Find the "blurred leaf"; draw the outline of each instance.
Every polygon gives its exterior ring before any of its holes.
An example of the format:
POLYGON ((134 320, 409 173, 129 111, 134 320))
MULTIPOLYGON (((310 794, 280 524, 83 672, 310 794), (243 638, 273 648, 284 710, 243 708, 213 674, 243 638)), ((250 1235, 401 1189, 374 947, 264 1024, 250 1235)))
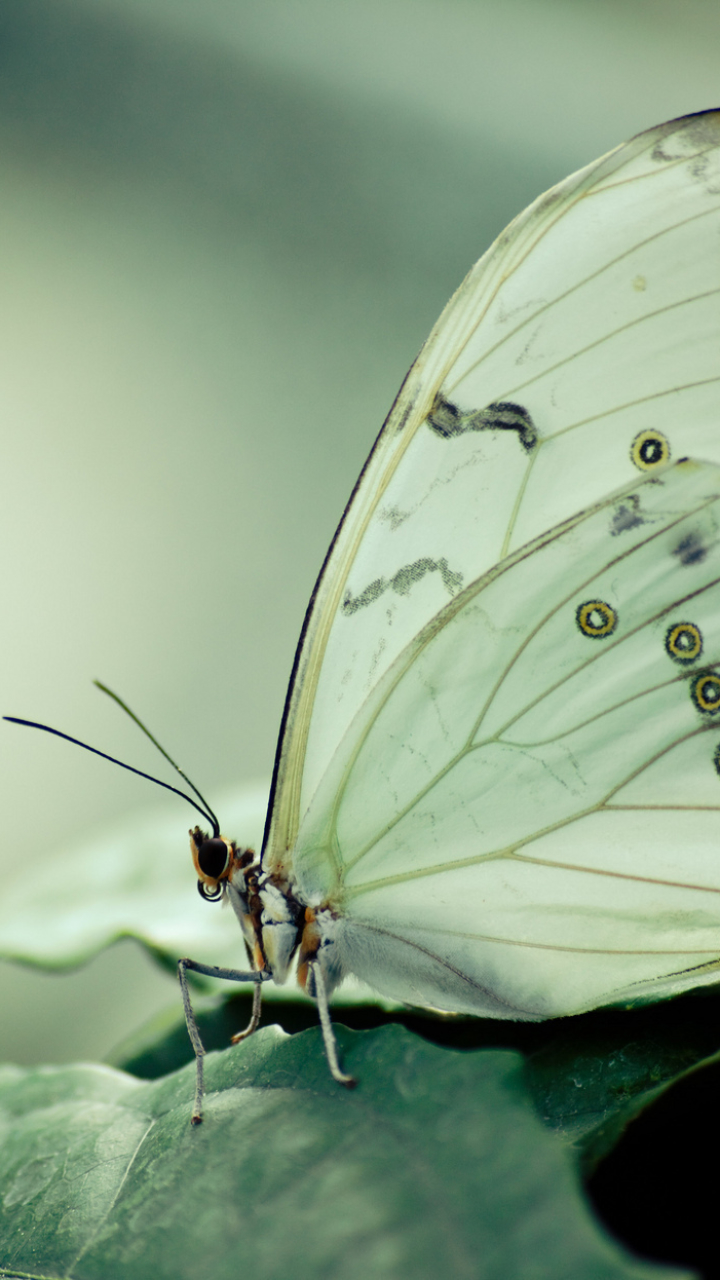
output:
MULTIPOLYGON (((133 814, 119 823, 106 826, 68 847, 48 852, 48 864, 61 868, 61 874, 35 878, 30 895, 25 874, 14 884, 4 885, 0 908, 0 956, 47 968, 59 968, 79 964, 122 936, 135 937, 158 959, 174 966, 180 955, 193 955, 210 963, 236 963, 242 952, 237 923, 232 913, 202 902, 196 892, 187 831, 196 821, 178 800, 178 813, 162 810, 149 814, 133 814)), ((224 799, 219 811, 224 830, 242 845, 259 848, 267 801, 267 787, 259 785, 238 790, 224 799)))
POLYGON ((519 1055, 499 1050, 461 1055, 429 1045, 398 1026, 340 1038, 344 1061, 361 1082, 350 1094, 329 1079, 317 1031, 288 1038, 268 1028, 239 1048, 209 1057, 206 1121, 197 1129, 188 1124, 194 1081, 191 1067, 150 1085, 99 1067, 5 1069, 0 1076, 3 1140, 0 1150, 0 1254, 6 1272, 73 1276, 75 1280, 177 1280, 204 1275, 220 1280, 251 1274, 255 1280, 390 1277, 498 1277, 569 1280, 680 1276, 626 1257, 592 1220, 563 1149, 538 1120, 526 1088, 519 1055))
MULTIPOLYGON (((196 819, 178 803, 179 810, 132 814, 121 822, 103 826, 82 841, 48 853, 48 864, 63 869, 61 874, 36 878, 29 894, 25 871, 14 883, 4 884, 0 905, 0 957, 47 969, 69 968, 86 961, 119 938, 134 937, 161 965, 174 971, 179 957, 189 956, 207 963, 235 967, 243 964, 245 954, 237 921, 231 909, 199 899, 189 850, 188 825, 196 819)), ((217 809, 223 831, 241 847, 260 848, 267 805, 268 785, 258 784, 236 789, 219 800, 217 809)), ((363 984, 353 979, 343 987, 346 1001, 373 999, 372 992, 363 984)), ((265 991, 266 999, 308 1000, 292 983, 281 993, 271 983, 265 991)), ((190 974, 190 979, 205 989, 226 989, 226 985, 190 974)), ((384 1008, 396 1007, 381 1000, 384 1008)))

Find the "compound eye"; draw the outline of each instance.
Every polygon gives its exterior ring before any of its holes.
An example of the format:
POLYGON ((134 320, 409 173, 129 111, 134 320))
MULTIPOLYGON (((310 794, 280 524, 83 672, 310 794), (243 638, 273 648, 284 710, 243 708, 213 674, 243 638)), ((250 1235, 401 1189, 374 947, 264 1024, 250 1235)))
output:
POLYGON ((202 874, 213 880, 219 879, 227 868, 231 854, 228 844, 221 838, 211 838, 203 842, 197 852, 197 863, 202 874))

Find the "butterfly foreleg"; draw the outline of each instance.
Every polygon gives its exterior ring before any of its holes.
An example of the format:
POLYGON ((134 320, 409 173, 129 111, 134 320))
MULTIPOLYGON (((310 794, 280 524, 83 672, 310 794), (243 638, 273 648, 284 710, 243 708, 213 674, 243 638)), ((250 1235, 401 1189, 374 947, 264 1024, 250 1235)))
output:
POLYGON ((202 1106, 204 1091, 203 1059, 206 1052, 200 1035, 190 997, 189 987, 186 974, 190 971, 224 980, 255 983, 251 1018, 247 1028, 232 1039, 234 1043, 250 1034, 256 1029, 259 1022, 261 1003, 261 983, 268 980, 271 975, 265 971, 228 969, 196 962, 188 958, 183 958, 178 961, 178 973, 182 994, 184 1012, 188 1032, 196 1059, 196 1086, 191 1123, 195 1125, 202 1122, 202 1106))

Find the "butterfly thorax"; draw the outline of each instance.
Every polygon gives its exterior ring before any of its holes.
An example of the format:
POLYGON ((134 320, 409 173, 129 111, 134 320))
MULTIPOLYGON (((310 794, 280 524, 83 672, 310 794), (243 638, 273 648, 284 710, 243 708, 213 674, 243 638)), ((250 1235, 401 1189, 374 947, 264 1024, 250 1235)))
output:
POLYGON ((258 931, 259 944, 265 967, 271 971, 275 981, 281 983, 285 981, 293 958, 301 940, 304 921, 304 908, 294 895, 291 885, 275 873, 261 873, 258 882, 257 894, 259 913, 254 915, 254 923, 258 931))
POLYGON ((334 937, 336 914, 327 904, 316 908, 306 905, 296 897, 293 885, 280 873, 264 873, 254 864, 237 872, 228 885, 228 893, 235 909, 256 967, 267 970, 277 983, 284 983, 297 953, 297 980, 300 987, 315 997, 312 962, 318 960, 322 962, 328 989, 333 990, 341 976, 334 955, 334 937))
POLYGON ((260 861, 251 849, 238 850, 235 843, 222 836, 208 837, 197 826, 190 834, 191 850, 201 896, 208 901, 229 900, 241 927, 249 958, 255 969, 268 972, 276 983, 284 983, 297 952, 297 978, 299 986, 315 996, 312 962, 318 959, 322 964, 328 989, 332 990, 342 978, 334 944, 337 913, 326 903, 316 907, 307 906, 297 895, 294 884, 284 870, 263 871, 260 861))

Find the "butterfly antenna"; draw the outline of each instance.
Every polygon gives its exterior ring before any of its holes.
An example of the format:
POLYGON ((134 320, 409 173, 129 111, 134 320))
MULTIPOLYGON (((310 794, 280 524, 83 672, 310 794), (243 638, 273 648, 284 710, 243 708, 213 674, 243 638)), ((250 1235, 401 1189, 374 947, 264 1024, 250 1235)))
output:
POLYGON ((215 836, 219 835, 219 824, 210 806, 203 795, 186 774, 177 764, 154 736, 123 700, 115 692, 98 680, 94 680, 93 684, 113 700, 133 721, 149 739, 156 748, 183 779, 203 805, 207 817, 211 821, 215 831, 215 836))
POLYGON ((202 806, 191 796, 179 789, 67 734, 47 725, 7 715, 2 718, 8 722, 38 729, 59 737, 166 789, 183 798, 195 808, 211 824, 215 838, 219 835, 219 823, 214 813, 201 794, 187 778, 183 772, 171 759, 154 738, 119 698, 103 686, 98 686, 115 699, 147 735, 181 775, 202 802, 202 806))

